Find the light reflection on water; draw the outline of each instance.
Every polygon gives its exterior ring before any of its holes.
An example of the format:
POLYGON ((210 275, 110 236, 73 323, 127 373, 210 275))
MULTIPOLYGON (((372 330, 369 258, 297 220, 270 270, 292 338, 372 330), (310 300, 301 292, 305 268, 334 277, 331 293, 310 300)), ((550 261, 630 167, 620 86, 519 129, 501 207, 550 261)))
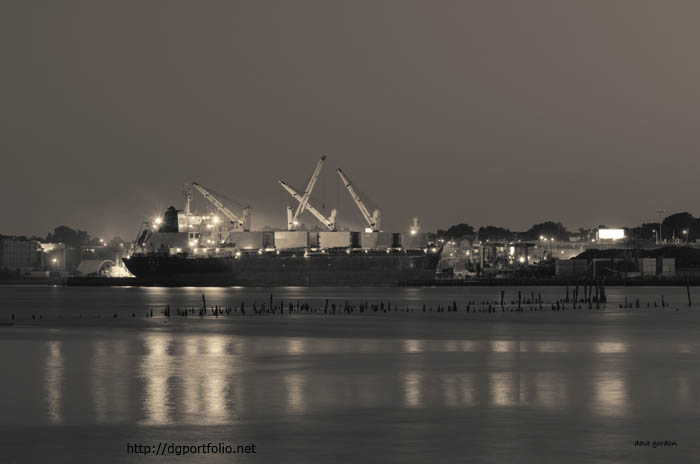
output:
POLYGON ((47 402, 48 421, 53 424, 60 424, 62 421, 62 405, 64 372, 64 360, 62 352, 62 341, 47 341, 47 347, 48 351, 45 363, 45 387, 47 402))
POLYGON ((171 393, 168 382, 172 374, 172 359, 168 351, 173 339, 172 335, 161 333, 151 333, 144 336, 144 343, 147 353, 142 359, 140 376, 145 379, 143 406, 146 417, 141 424, 148 425, 168 425, 171 421, 171 393))
MULTIPOLYGON (((478 450, 486 457, 494 445, 510 452, 525 450, 556 453, 559 463, 582 442, 601 461, 613 451, 645 437, 692 442, 693 425, 700 415, 699 372, 700 334, 698 310, 669 311, 657 314, 595 313, 500 314, 410 313, 404 315, 274 316, 164 318, 154 309, 154 319, 138 316, 146 305, 174 304, 173 295, 188 300, 179 307, 198 307, 205 292, 208 304, 252 304, 249 289, 115 289, 111 291, 88 289, 53 289, 45 295, 48 307, 65 315, 64 321, 49 329, 50 312, 41 321, 21 320, 16 326, 0 328, 0 367, 9 374, 0 381, 0 425, 58 426, 51 430, 69 436, 77 425, 103 436, 100 449, 114 445, 112 432, 153 437, 164 429, 185 443, 198 433, 248 437, 270 443, 265 451, 283 450, 273 460, 283 461, 301 446, 329 447, 334 453, 346 448, 347 436, 358 433, 383 462, 425 462, 430 450, 447 450, 464 443, 462 451, 478 450), (72 326, 67 316, 101 310, 118 314, 118 318, 82 318, 72 326), (277 441, 280 424, 320 439, 301 443, 294 433, 277 441), (407 450, 403 456, 383 455, 388 436, 398 445, 391 448, 407 450), (122 300, 103 297, 116 293, 131 295, 122 300), (69 300, 52 300, 49 295, 69 295, 69 300), (464 427, 465 440, 453 440, 464 427)), ((436 300, 479 299, 478 292, 495 292, 491 289, 462 289, 451 294, 424 290, 399 293, 418 308, 431 293, 436 300)), ((18 289, 15 297, 0 299, 0 316, 18 311, 31 300, 23 292, 42 294, 40 290, 18 289)), ((306 289, 287 289, 285 301, 314 294, 322 304, 326 296, 306 289)), ((620 299, 639 289, 610 289, 610 297, 620 299)), ((353 290, 337 289, 334 296, 352 300, 353 290)), ((269 299, 268 289, 252 291, 263 302, 269 299)), ((684 291, 667 301, 682 301, 684 291)), ((453 455, 447 462, 457 462, 461 456, 453 455)))
MULTIPOLYGON (((349 408, 397 408, 409 411, 465 408, 532 409, 560 413, 574 410, 598 418, 628 418, 635 410, 666 397, 664 406, 674 410, 699 410, 693 387, 699 379, 694 369, 676 371, 651 383, 643 380, 650 368, 642 368, 651 355, 645 339, 630 339, 621 332, 615 341, 610 331, 601 334, 602 339, 591 336, 533 340, 500 333, 492 338, 450 339, 388 338, 362 339, 297 336, 259 336, 200 331, 170 331, 143 329, 93 337, 78 347, 69 337, 42 341, 41 377, 46 407, 44 421, 53 425, 83 421, 109 424, 132 423, 144 426, 232 424, 255 417, 284 414, 299 416, 349 408), (81 353, 88 353, 84 379, 66 380, 67 366, 79 366, 81 353), (85 382, 87 396, 77 398, 76 387, 85 382)), ((687 338, 667 344, 655 339, 660 355, 653 367, 663 368, 669 360, 684 365, 694 353, 692 340, 687 338)), ((17 394, 18 401, 30 403, 33 385, 23 385, 17 394)))
MULTIPOLYGON (((98 423, 137 422, 146 426, 182 424, 216 425, 233 423, 243 416, 277 413, 277 408, 265 409, 278 403, 287 413, 296 415, 342 407, 379 407, 392 404, 406 409, 481 407, 511 408, 532 407, 547 410, 565 410, 588 401, 590 413, 603 417, 626 417, 635 399, 631 394, 622 359, 614 357, 635 351, 628 342, 583 342, 493 340, 485 344, 472 340, 423 340, 413 339, 376 341, 318 338, 252 337, 199 333, 178 335, 159 331, 147 331, 127 338, 96 338, 90 346, 90 362, 87 374, 94 421, 98 423), (574 365, 541 364, 522 371, 518 366, 530 357, 544 356, 548 359, 578 354, 596 362, 583 384, 574 365), (352 356, 336 366, 334 355, 352 356), (129 361, 135 354, 139 360, 135 373, 129 361), (134 388, 129 387, 130 378, 140 379, 134 388), (362 361, 352 360, 353 356, 362 356, 362 361)), ((46 353, 43 367, 47 423, 64 423, 65 375, 66 357, 72 354, 61 340, 45 341, 46 353)), ((694 402, 691 379, 677 375, 667 382, 673 400, 688 405, 694 402)), ((688 353, 686 343, 675 344, 678 353, 688 353)), ((653 388, 666 388, 661 383, 653 388)))
POLYGON ((412 408, 419 408, 423 406, 423 374, 419 372, 407 372, 403 377, 404 402, 407 407, 412 408))
POLYGON ((601 375, 592 381, 595 394, 595 399, 594 408, 598 414, 606 416, 625 416, 628 406, 628 397, 626 387, 625 379, 619 374, 609 372, 601 375))

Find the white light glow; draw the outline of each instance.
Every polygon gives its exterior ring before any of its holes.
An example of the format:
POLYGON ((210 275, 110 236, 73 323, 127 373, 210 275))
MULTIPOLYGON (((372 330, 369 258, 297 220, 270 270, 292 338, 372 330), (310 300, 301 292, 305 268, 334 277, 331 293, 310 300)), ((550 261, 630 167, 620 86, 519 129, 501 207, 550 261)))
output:
POLYGON ((615 240, 622 239, 625 238, 624 229, 599 229, 598 234, 598 238, 602 240, 615 240))

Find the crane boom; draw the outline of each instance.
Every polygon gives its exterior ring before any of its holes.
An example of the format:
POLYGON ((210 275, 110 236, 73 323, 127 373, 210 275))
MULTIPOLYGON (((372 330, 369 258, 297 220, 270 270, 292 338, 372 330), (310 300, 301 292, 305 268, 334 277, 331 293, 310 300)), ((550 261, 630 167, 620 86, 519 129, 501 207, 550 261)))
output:
MULTIPOLYGON (((312 213, 320 222, 330 230, 333 231, 336 229, 336 210, 332 209, 330 218, 327 218, 322 214, 314 207, 307 201, 305 209, 312 213)), ((296 200, 301 204, 303 197, 298 194, 295 190, 283 181, 279 180, 279 184, 296 200)))
POLYGON ((373 214, 370 214, 369 211, 353 187, 350 181, 339 167, 337 171, 344 185, 347 189, 369 227, 373 231, 379 231, 379 219, 380 215, 379 210, 375 210, 373 214))
POLYGON ((290 231, 294 229, 298 223, 298 219, 300 215, 304 210, 307 206, 311 193, 319 176, 322 166, 326 158, 326 155, 322 155, 308 183, 303 195, 299 201, 299 203, 288 225, 290 227, 290 231))
POLYGON ((192 186, 196 189, 222 213, 233 223, 241 227, 246 231, 250 229, 250 207, 246 207, 244 210, 243 219, 241 219, 209 192, 202 186, 196 182, 192 182, 192 186))

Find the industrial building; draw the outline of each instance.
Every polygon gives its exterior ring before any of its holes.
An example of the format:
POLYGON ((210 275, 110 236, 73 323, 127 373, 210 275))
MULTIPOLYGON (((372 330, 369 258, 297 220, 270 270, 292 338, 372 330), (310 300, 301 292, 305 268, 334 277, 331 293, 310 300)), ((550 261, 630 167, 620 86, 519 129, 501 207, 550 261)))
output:
POLYGON ((32 240, 21 237, 4 237, 0 239, 0 269, 25 275, 45 276, 47 272, 61 272, 65 270, 66 259, 65 246, 61 244, 43 243, 36 240, 32 240))

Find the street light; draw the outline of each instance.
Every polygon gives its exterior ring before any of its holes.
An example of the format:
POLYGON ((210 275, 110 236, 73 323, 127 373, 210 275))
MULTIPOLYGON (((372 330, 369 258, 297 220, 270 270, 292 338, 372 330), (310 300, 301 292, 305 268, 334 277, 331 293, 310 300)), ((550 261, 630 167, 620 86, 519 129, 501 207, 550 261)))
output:
POLYGON ((662 215, 667 211, 663 209, 660 209, 656 211, 659 216, 659 223, 657 239, 657 244, 661 243, 662 241, 661 225, 662 223, 662 215))
POLYGON ((682 232, 685 237, 685 240, 687 244, 689 242, 688 233, 688 229, 683 229, 682 232))

